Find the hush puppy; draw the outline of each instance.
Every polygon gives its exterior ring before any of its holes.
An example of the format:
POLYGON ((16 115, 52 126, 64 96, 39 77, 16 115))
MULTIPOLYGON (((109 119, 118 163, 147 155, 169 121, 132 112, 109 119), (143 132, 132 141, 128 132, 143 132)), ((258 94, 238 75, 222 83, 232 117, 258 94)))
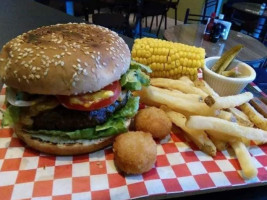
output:
POLYGON ((158 108, 154 107, 150 107, 143 109, 138 112, 135 118, 135 129, 138 131, 142 131, 151 133, 154 139, 163 139, 169 134, 170 134, 172 126, 172 123, 168 117, 165 112, 158 108))
POLYGON ((139 131, 135 132, 128 132, 117 136, 113 145, 114 159, 115 164, 117 168, 126 174, 140 174, 149 171, 153 166, 156 161, 157 151, 156 144, 152 137, 150 133, 149 133, 139 131))

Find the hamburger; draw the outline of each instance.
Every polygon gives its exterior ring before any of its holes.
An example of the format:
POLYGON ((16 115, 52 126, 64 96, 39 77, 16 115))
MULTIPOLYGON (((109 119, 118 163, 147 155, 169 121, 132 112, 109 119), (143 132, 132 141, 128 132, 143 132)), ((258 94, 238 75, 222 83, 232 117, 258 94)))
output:
POLYGON ((3 116, 2 126, 14 126, 15 134, 30 147, 42 152, 58 155, 72 155, 92 152, 110 145, 117 134, 126 132, 129 125, 129 120, 137 113, 140 98, 132 96, 131 91, 141 89, 142 85, 149 85, 149 78, 143 71, 150 71, 144 66, 131 61, 130 51, 123 39, 114 32, 106 28, 94 25, 69 23, 42 27, 28 32, 16 37, 3 46, 0 56, 0 75, 2 82, 7 85, 6 96, 7 108, 3 116))

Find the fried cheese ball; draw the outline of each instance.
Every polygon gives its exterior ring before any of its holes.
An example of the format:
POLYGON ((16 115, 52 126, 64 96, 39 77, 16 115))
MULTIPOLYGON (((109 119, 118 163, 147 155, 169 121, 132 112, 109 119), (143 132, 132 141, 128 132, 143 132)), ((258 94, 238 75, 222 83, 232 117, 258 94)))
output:
POLYGON ((168 135, 170 134, 172 126, 172 122, 171 121, 168 117, 165 112, 158 108, 154 107, 149 107, 144 109, 143 109, 138 112, 135 118, 135 129, 138 131, 142 131, 151 133, 154 139, 163 139, 168 135))
POLYGON ((156 144, 152 137, 150 133, 143 132, 139 131, 133 132, 128 132, 117 136, 113 145, 114 159, 115 164, 117 168, 126 174, 140 174, 149 171, 153 166, 156 161, 157 151, 156 144))

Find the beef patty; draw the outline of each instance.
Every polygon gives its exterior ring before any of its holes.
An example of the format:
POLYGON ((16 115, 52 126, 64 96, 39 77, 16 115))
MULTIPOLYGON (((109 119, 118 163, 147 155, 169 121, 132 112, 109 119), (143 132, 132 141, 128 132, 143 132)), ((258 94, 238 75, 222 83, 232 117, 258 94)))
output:
POLYGON ((89 111, 85 111, 71 110, 64 107, 60 105, 53 109, 42 112, 33 118, 33 123, 32 130, 53 130, 72 131, 80 129, 84 129, 105 123, 110 116, 116 111, 122 108, 127 102, 129 94, 126 94, 121 101, 117 100, 112 104, 106 107, 97 110, 89 111))

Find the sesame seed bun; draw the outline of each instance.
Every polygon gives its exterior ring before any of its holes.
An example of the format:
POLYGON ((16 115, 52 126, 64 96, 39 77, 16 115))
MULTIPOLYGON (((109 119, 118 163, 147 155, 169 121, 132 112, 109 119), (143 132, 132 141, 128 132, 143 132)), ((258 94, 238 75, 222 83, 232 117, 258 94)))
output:
MULTIPOLYGON (((33 138, 30 133, 24 131, 21 124, 17 123, 14 127, 14 131, 18 138, 19 138, 23 141, 30 147, 38 151, 49 154, 56 155, 76 155, 94 152, 104 148, 111 145, 114 141, 117 135, 105 137, 100 138, 92 140, 85 140, 87 139, 80 140, 75 143, 70 144, 58 143, 59 144, 54 143, 46 142, 33 138)), ((131 120, 129 118, 126 122, 126 127, 130 127, 131 120)))
POLYGON ((41 141, 37 139, 33 139, 30 134, 22 130, 20 126, 16 126, 14 129, 17 136, 23 141, 30 147, 38 151, 49 154, 58 155, 75 155, 88 153, 96 151, 104 148, 110 145, 114 142, 115 136, 101 138, 93 140, 85 140, 81 142, 77 143, 69 144, 57 144, 46 142, 41 141))
POLYGON ((97 91, 118 79, 128 70, 130 63, 130 51, 126 43, 114 32, 100 26, 84 24, 56 24, 58 25, 46 26, 25 33, 13 39, 4 46, 0 54, 0 76, 4 83, 9 86, 25 92, 35 94, 58 95, 69 95, 97 91))

